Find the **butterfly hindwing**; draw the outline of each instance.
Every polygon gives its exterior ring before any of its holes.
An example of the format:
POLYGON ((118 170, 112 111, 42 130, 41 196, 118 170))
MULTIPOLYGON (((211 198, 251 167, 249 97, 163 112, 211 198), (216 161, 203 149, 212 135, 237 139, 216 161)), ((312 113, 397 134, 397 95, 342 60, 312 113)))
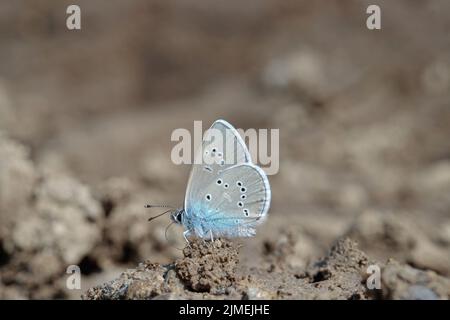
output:
POLYGON ((219 176, 218 180, 215 187, 211 186, 208 190, 218 188, 217 197, 217 201, 211 201, 210 210, 207 211, 211 213, 206 219, 210 222, 210 227, 214 235, 215 234, 233 237, 238 237, 253 236, 255 233, 255 227, 265 219, 270 203, 270 189, 266 175, 260 168, 250 164, 240 164, 223 171, 219 176), (227 189, 224 185, 228 185, 227 189))
POLYGON ((220 211, 226 212, 233 217, 240 217, 258 220, 263 219, 267 212, 270 201, 270 187, 266 176, 262 169, 252 164, 246 164, 237 165, 229 168, 220 173, 216 183, 220 200, 216 202, 214 208, 220 211), (226 184, 229 187, 225 188, 226 184))

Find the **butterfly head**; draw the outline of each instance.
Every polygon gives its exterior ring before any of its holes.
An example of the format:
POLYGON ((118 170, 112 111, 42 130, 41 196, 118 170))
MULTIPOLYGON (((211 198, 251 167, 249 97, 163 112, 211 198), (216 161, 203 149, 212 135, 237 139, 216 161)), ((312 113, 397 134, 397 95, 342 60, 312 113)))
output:
POLYGON ((171 220, 176 223, 181 224, 182 224, 183 219, 185 212, 185 210, 183 209, 177 209, 171 213, 171 220))

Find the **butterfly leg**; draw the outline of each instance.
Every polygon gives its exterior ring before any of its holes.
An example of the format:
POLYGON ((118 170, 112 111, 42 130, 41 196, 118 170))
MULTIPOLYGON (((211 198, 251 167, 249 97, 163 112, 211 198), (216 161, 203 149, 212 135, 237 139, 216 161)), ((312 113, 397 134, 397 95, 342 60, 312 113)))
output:
POLYGON ((187 237, 190 235, 190 230, 187 230, 183 232, 183 236, 188 245, 189 247, 190 245, 190 243, 187 237))
POLYGON ((211 242, 215 242, 214 241, 212 230, 209 230, 211 242))

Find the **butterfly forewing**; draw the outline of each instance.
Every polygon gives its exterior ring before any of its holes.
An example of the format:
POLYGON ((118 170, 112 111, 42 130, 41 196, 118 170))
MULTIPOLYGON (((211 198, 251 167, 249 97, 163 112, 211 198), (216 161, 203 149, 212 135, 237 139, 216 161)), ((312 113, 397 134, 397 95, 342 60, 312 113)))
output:
POLYGON ((234 127, 224 120, 217 120, 205 133, 202 145, 196 152, 189 179, 185 199, 185 208, 189 207, 189 201, 195 199, 199 199, 200 193, 212 182, 216 179, 220 171, 222 171, 237 164, 251 162, 250 155, 246 147, 244 142, 234 127))

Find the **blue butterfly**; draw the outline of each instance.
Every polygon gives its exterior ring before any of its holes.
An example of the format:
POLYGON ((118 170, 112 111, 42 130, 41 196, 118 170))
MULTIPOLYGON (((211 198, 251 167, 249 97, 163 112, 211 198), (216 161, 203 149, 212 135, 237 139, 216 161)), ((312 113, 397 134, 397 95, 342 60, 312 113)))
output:
POLYGON ((196 152, 187 187, 183 208, 170 211, 172 221, 183 226, 185 230, 183 236, 189 244, 188 237, 193 235, 203 239, 210 239, 214 241, 214 237, 223 237, 230 238, 255 236, 255 227, 265 220, 270 205, 271 191, 268 179, 263 170, 251 162, 250 154, 243 140, 235 128, 225 120, 217 120, 205 134, 201 148, 196 152))

